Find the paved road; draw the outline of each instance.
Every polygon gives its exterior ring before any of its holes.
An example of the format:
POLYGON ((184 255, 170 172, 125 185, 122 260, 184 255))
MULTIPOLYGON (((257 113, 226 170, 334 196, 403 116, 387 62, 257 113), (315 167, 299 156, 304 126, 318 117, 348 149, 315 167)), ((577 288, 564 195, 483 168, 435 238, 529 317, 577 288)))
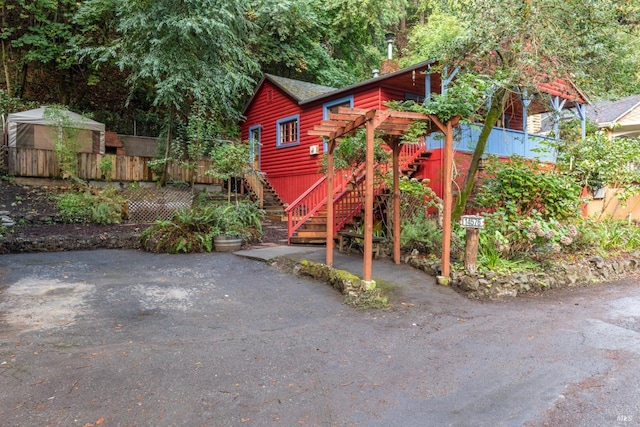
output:
MULTIPOLYGON (((398 287, 393 310, 360 312, 342 304, 340 296, 328 286, 282 272, 264 263, 228 254, 170 256, 131 251, 101 250, 88 252, 0 255, 0 426, 464 426, 629 426, 640 425, 640 287, 637 280, 552 293, 545 296, 480 303, 434 285, 430 278, 398 287)), ((406 281, 405 273, 398 273, 397 282, 406 281)))

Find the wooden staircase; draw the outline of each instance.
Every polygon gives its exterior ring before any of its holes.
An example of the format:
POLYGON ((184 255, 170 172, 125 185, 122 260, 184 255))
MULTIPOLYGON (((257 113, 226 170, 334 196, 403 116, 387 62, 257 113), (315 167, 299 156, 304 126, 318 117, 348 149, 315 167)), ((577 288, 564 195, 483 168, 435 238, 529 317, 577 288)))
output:
POLYGON ((268 182, 265 181, 263 189, 263 209, 266 213, 267 218, 274 222, 279 221, 286 222, 286 216, 284 212, 283 202, 278 196, 268 182))
POLYGON ((260 208, 266 212, 267 219, 274 222, 281 221, 286 221, 286 217, 284 212, 283 203, 271 186, 261 173, 252 172, 245 175, 245 182, 247 186, 254 194, 259 203, 260 208))
MULTIPOLYGON (((323 177, 311 187, 285 210, 288 221, 289 244, 326 244, 327 221, 326 208, 327 197, 326 192, 326 177, 323 177)), ((334 205, 335 221, 334 232, 336 233, 359 218, 364 208, 362 197, 357 194, 364 194, 365 175, 362 166, 356 173, 357 178, 355 185, 342 177, 352 175, 348 173, 336 174, 334 178, 334 205)), ((417 172, 422 161, 428 158, 431 154, 425 151, 426 145, 421 144, 417 146, 404 146, 400 157, 401 172, 408 177, 413 177, 417 172)), ((383 185, 379 185, 374 190, 374 196, 379 196, 385 189, 383 185)))

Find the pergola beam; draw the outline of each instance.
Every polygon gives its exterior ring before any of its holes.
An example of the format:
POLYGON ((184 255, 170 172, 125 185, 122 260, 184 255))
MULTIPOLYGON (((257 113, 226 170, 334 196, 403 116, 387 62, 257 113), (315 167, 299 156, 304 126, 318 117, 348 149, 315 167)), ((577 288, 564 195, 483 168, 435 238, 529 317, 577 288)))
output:
POLYGON ((457 117, 443 123, 435 116, 420 113, 383 110, 369 110, 340 107, 337 113, 329 113, 329 120, 324 120, 307 134, 328 138, 327 205, 327 232, 326 245, 327 249, 326 260, 328 266, 333 264, 334 209, 333 205, 334 189, 333 153, 336 145, 336 139, 365 126, 366 130, 365 224, 364 241, 363 282, 368 286, 371 282, 371 274, 373 250, 373 207, 374 139, 376 129, 392 138, 386 140, 393 152, 393 165, 394 245, 393 257, 396 263, 400 263, 399 170, 400 136, 404 135, 416 120, 429 121, 445 134, 445 163, 444 168, 445 192, 443 196, 444 211, 442 253, 442 275, 448 279, 450 264, 450 247, 452 190, 453 128, 457 123, 457 117))

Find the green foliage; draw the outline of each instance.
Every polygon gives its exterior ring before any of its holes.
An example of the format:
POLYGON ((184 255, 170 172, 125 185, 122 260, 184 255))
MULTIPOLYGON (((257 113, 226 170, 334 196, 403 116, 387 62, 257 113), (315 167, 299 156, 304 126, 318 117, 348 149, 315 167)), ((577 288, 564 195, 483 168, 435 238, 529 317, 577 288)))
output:
POLYGON ((113 156, 109 156, 105 155, 100 161, 98 166, 101 173, 107 181, 111 181, 111 175, 113 168, 113 156))
POLYGON ((442 55, 452 50, 453 46, 462 36, 463 28, 457 16, 438 11, 431 14, 425 24, 419 24, 415 26, 409 31, 407 47, 408 55, 402 58, 402 64, 409 65, 421 62, 427 60, 438 60, 443 59, 442 55))
MULTIPOLYGON (((401 244, 403 250, 411 251, 415 249, 423 253, 436 253, 441 249, 442 232, 436 217, 427 215, 428 209, 435 209, 440 214, 442 207, 442 202, 429 185, 429 180, 420 181, 414 178, 408 178, 402 175, 399 180, 400 200, 401 244)), ((390 207, 388 216, 392 217, 392 196, 391 194, 386 203, 390 207)), ((390 189, 392 177, 388 176, 387 184, 390 189)), ((392 225, 387 228, 392 229, 392 225)))
POLYGON ((89 189, 82 191, 71 191, 63 193, 57 196, 57 203, 62 219, 67 222, 74 223, 116 224, 121 223, 126 213, 126 200, 113 186, 109 186, 95 194, 89 189))
POLYGON ((78 166, 78 156, 79 143, 77 139, 79 132, 78 123, 70 117, 62 106, 48 106, 45 110, 44 117, 48 120, 56 123, 57 131, 54 140, 54 149, 59 165, 62 177, 65 178, 76 177, 78 166))
POLYGON ((363 310, 376 309, 381 310, 388 309, 390 305, 387 297, 381 289, 376 288, 374 289, 355 292, 351 292, 346 295, 344 300, 346 304, 351 305, 359 309, 363 310))
MULTIPOLYGON (((640 169, 636 166, 640 155, 640 138, 608 138, 604 131, 596 131, 580 141, 567 141, 559 145, 557 165, 559 169, 573 176, 582 186, 586 186, 593 190, 604 186, 617 189, 616 198, 624 203, 632 197, 640 193, 640 169)), ((613 198, 608 198, 603 204, 601 215, 603 214, 613 198)))
POLYGON ((585 231, 585 235, 583 246, 589 245, 591 247, 595 248, 605 254, 615 251, 637 251, 640 247, 640 229, 637 224, 629 223, 625 221, 618 221, 610 219, 600 221, 586 220, 582 226, 585 231))
POLYGON ((256 203, 252 203, 247 201, 237 201, 233 204, 220 205, 214 208, 215 224, 219 229, 221 234, 233 236, 239 236, 246 240, 259 240, 262 235, 262 220, 264 216, 264 211, 259 209, 256 203))
MULTIPOLYGON (((348 135, 340 139, 334 151, 334 167, 338 170, 345 170, 356 169, 366 162, 366 133, 365 129, 358 129, 354 135, 348 135)), ((389 160, 389 154, 383 147, 383 141, 376 137, 374 140, 374 162, 378 164, 386 164, 389 160)), ((326 154, 323 158, 323 170, 326 170, 326 154)))
POLYGON ((154 252, 166 253, 195 252, 210 252, 213 247, 213 237, 217 235, 226 235, 239 236, 247 241, 262 238, 262 226, 261 222, 264 212, 258 208, 256 204, 244 201, 233 204, 216 204, 211 202, 204 195, 200 195, 192 208, 178 211, 170 221, 158 221, 144 231, 141 237, 142 244, 145 249, 154 252))
POLYGON ((436 219, 431 217, 427 217, 423 210, 402 221, 401 226, 401 247, 407 251, 417 250, 422 253, 428 254, 431 253, 433 254, 441 252, 442 231, 436 219))
POLYGON ((213 206, 196 206, 190 209, 178 210, 171 221, 158 221, 143 231, 141 238, 142 247, 149 251, 160 253, 175 253, 211 252, 213 248, 213 237, 219 234, 220 230, 216 227, 217 214, 213 206))
POLYGON ((504 162, 494 158, 489 162, 486 170, 488 177, 481 186, 476 197, 476 202, 480 207, 499 210, 505 213, 507 221, 513 221, 518 218, 538 212, 542 218, 562 220, 574 218, 578 215, 580 188, 570 176, 564 175, 552 170, 544 170, 539 162, 518 157, 513 157, 508 161, 504 162))
POLYGON ((433 94, 432 99, 427 100, 423 103, 417 103, 413 101, 393 101, 387 103, 387 107, 391 109, 403 111, 412 111, 435 116, 444 123, 457 116, 464 120, 471 120, 475 118, 480 109, 486 101, 485 97, 487 88, 487 77, 480 76, 472 73, 468 73, 460 76, 451 84, 445 94, 433 94))
MULTIPOLYGON (((220 179, 230 179, 234 177, 240 177, 244 176, 244 170, 250 163, 250 148, 247 143, 236 141, 221 141, 216 143, 210 152, 210 156, 212 163, 211 168, 204 173, 220 179)), ((231 203, 231 185, 228 185, 228 203, 231 203)))
POLYGON ((38 107, 37 103, 24 100, 20 98, 14 97, 8 95, 7 91, 0 89, 0 115, 4 115, 6 119, 9 114, 31 109, 34 109, 38 107))

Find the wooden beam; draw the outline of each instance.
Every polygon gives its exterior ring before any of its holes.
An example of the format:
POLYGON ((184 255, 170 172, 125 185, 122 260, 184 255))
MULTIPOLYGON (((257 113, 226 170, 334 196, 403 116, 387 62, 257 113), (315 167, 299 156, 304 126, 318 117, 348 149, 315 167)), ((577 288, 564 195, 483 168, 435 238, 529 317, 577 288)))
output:
POLYGON ((335 113, 329 113, 329 121, 340 121, 344 122, 348 121, 352 121, 361 116, 363 115, 361 114, 355 114, 335 113))
POLYGON ((330 130, 332 131, 326 130, 318 130, 312 129, 307 132, 308 135, 313 136, 319 136, 328 137, 331 133, 335 131, 336 130, 330 130))
POLYGON ((374 193, 373 189, 374 173, 374 136, 375 126, 371 119, 366 122, 366 149, 365 202, 365 218, 363 262, 363 280, 366 285, 371 283, 372 269, 372 260, 373 252, 372 248, 373 242, 373 207, 374 193))
POLYGON ((447 121, 445 129, 444 160, 444 165, 443 178, 444 182, 443 201, 443 225, 442 248, 442 260, 441 258, 443 284, 448 284, 450 279, 450 266, 451 224, 452 202, 453 197, 452 190, 452 182, 453 178, 452 174, 453 164, 453 127, 451 121, 447 121))
POLYGON ((334 232, 334 223, 335 225, 334 214, 333 196, 334 188, 334 155, 333 150, 334 146, 330 142, 329 147, 329 152, 327 156, 327 206, 326 210, 327 214, 326 233, 326 265, 330 267, 333 265, 333 254, 334 242, 333 238, 334 232))
POLYGON ((392 156, 393 180, 393 259, 395 264, 400 264, 401 260, 401 230, 400 199, 399 176, 400 175, 399 158, 401 147, 397 137, 392 141, 388 141, 392 144, 393 158, 392 156))
POLYGON ((365 115, 371 111, 374 111, 372 110, 371 110, 359 108, 339 107, 338 109, 338 113, 351 114, 361 115, 365 115))

